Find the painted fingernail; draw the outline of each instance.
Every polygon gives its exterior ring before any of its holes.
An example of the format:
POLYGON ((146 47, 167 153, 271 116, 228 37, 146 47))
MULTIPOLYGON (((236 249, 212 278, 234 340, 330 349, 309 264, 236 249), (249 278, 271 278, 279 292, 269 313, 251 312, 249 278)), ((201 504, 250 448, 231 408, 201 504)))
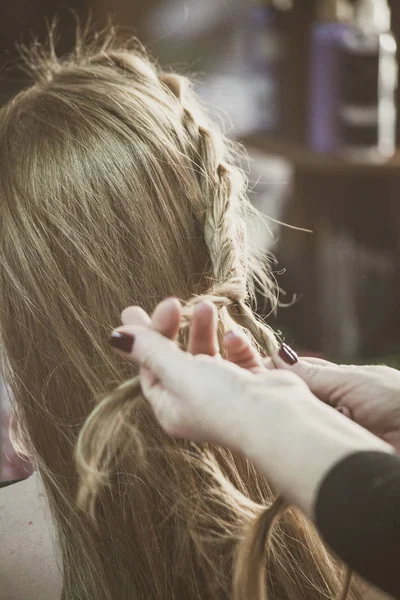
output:
POLYGON ((346 417, 350 419, 352 419, 352 417, 351 413, 349 409, 345 407, 339 407, 335 410, 340 413, 344 415, 346 417))
POLYGON ((292 350, 288 345, 283 343, 280 348, 279 353, 279 357, 287 364, 292 366, 298 362, 298 356, 295 351, 292 350))
POLYGON ((112 347, 126 353, 131 353, 132 351, 135 339, 133 335, 125 332, 114 331, 111 335, 109 342, 112 347))

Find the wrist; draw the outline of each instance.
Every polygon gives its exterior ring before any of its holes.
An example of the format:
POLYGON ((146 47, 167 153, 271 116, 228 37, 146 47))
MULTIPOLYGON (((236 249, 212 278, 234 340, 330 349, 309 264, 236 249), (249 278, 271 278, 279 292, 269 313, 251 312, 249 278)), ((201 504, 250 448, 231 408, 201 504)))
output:
POLYGON ((321 403, 307 390, 298 389, 298 398, 282 399, 278 402, 269 401, 266 396, 258 411, 254 411, 252 429, 253 436, 245 436, 242 450, 268 478, 277 490, 290 502, 297 505, 308 516, 313 518, 314 504, 320 485, 333 466, 351 454, 365 450, 374 450, 388 452, 394 452, 390 446, 354 423, 345 418, 330 407, 321 403))

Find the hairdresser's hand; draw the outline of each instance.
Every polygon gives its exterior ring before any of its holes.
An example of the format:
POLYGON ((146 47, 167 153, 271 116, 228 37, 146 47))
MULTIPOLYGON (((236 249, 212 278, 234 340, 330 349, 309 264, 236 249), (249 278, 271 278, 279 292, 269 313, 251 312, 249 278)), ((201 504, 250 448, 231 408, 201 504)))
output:
MULTIPOLYGON (((254 403, 261 411, 266 386, 268 386, 271 405, 277 403, 282 407, 287 396, 304 394, 313 397, 306 385, 297 377, 289 373, 266 370, 261 361, 250 371, 223 360, 219 354, 217 335, 217 314, 213 304, 201 303, 196 307, 189 334, 189 353, 184 352, 173 342, 179 329, 181 314, 181 306, 177 300, 169 299, 158 305, 151 318, 140 307, 130 307, 121 314, 124 326, 116 330, 112 335, 113 347, 141 365, 140 376, 143 391, 151 403, 156 415, 164 429, 171 435, 226 445, 238 451, 244 451, 247 437, 255 435, 250 421, 260 419, 251 408, 254 403), (156 332, 163 333, 162 338, 156 332), (204 398, 213 399, 205 402, 204 398), (246 407, 244 411, 243 397, 246 407)), ((253 354, 244 337, 234 335, 235 347, 241 346, 245 352, 240 355, 243 361, 248 353, 253 354)))
MULTIPOLYGON (((400 452, 400 374, 397 370, 384 366, 355 366, 339 365, 323 360, 315 358, 306 358, 298 359, 297 354, 284 344, 280 350, 264 362, 266 369, 275 368, 290 371, 297 375, 305 382, 316 397, 391 445, 400 452)), ((258 367, 260 358, 258 354, 243 338, 241 342, 233 333, 228 346, 228 359, 240 366, 251 369, 258 367), (246 362, 242 361, 240 355, 236 353, 236 349, 241 345, 243 355, 245 343, 247 345, 246 362)))
MULTIPOLYGON (((393 446, 396 450, 400 452, 400 374, 397 370, 383 366, 355 366, 337 365, 324 360, 313 358, 298 359, 297 354, 284 344, 279 352, 275 353, 272 358, 264 361, 265 367, 282 369, 293 372, 305 382, 316 397, 337 410, 344 415, 393 446)), ((240 355, 236 354, 235 349, 241 344, 243 354, 244 338, 241 343, 236 335, 232 335, 228 348, 228 359, 240 366, 247 368, 253 368, 258 367, 260 358, 255 350, 247 343, 246 362, 241 361, 240 355)))
MULTIPOLYGON (((164 429, 171 435, 225 445, 248 456, 267 475, 274 486, 311 517, 318 487, 328 471, 345 456, 361 450, 378 450, 390 452, 390 447, 360 427, 317 400, 302 380, 292 373, 260 366, 260 360, 240 335, 232 334, 230 343, 236 348, 238 361, 250 365, 250 371, 223 359, 217 353, 216 337, 210 347, 211 335, 215 337, 215 320, 203 340, 206 349, 211 350, 214 356, 201 354, 194 356, 182 351, 172 340, 154 330, 156 321, 158 328, 164 329, 171 338, 175 337, 180 318, 180 306, 178 302, 169 300, 158 306, 152 320, 138 309, 132 308, 124 313, 124 322, 136 322, 117 329, 112 335, 113 345, 129 359, 139 364, 142 387, 164 429)), ((191 335, 192 350, 200 347, 200 341, 191 335)))
POLYGON ((400 451, 400 373, 392 368, 381 366, 346 366, 338 365, 319 359, 301 359, 290 365, 290 355, 286 356, 283 351, 278 355, 273 357, 274 364, 278 368, 290 371, 302 378, 312 391, 319 399, 335 408, 354 421, 390 444, 400 451))
MULTIPOLYGON (((270 359, 263 361, 260 356, 250 344, 247 337, 237 332, 232 332, 225 338, 225 348, 228 360, 249 371, 256 372, 263 368, 275 368, 289 370, 300 376, 318 398, 390 444, 400 451, 400 372, 383 366, 342 366, 318 359, 298 359, 296 354, 284 345, 281 350, 270 359)), ((215 312, 212 306, 202 303, 196 309, 191 329, 189 349, 193 354, 207 354, 215 357, 218 353, 215 312)), ((178 301, 167 301, 158 306, 152 318, 152 327, 173 339, 179 327, 180 309, 178 301)), ((150 318, 146 315, 147 321, 143 321, 144 311, 135 307, 123 312, 123 323, 151 324, 150 318)))

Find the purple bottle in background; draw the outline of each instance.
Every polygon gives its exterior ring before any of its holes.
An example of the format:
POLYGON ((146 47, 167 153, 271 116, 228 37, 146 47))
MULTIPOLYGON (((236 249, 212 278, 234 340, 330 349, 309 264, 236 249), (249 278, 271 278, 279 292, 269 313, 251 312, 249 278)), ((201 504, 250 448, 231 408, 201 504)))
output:
POLYGON ((339 119, 340 83, 341 79, 340 75, 339 50, 342 40, 351 27, 352 7, 347 0, 320 0, 318 20, 313 26, 311 40, 311 50, 310 79, 311 85, 309 107, 309 144, 314 151, 321 153, 331 153, 337 151, 340 146, 340 124, 339 119))

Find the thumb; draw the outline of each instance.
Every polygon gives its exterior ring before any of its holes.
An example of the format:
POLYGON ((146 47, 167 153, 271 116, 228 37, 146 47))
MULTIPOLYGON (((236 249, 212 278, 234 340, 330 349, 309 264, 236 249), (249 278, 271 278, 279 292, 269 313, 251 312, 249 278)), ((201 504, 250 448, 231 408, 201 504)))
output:
POLYGON ((353 374, 350 366, 339 366, 327 361, 319 359, 299 359, 293 350, 292 350, 284 344, 280 351, 272 356, 273 363, 277 369, 281 369, 290 370, 302 379, 307 385, 315 396, 321 400, 333 406, 340 404, 340 400, 349 387, 353 374))
POLYGON ((178 348, 177 344, 155 331, 146 327, 125 325, 114 330, 110 339, 110 344, 116 351, 135 363, 150 370, 157 378, 162 386, 172 393, 180 395, 186 391, 190 386, 193 375, 194 365, 189 355, 178 348))

